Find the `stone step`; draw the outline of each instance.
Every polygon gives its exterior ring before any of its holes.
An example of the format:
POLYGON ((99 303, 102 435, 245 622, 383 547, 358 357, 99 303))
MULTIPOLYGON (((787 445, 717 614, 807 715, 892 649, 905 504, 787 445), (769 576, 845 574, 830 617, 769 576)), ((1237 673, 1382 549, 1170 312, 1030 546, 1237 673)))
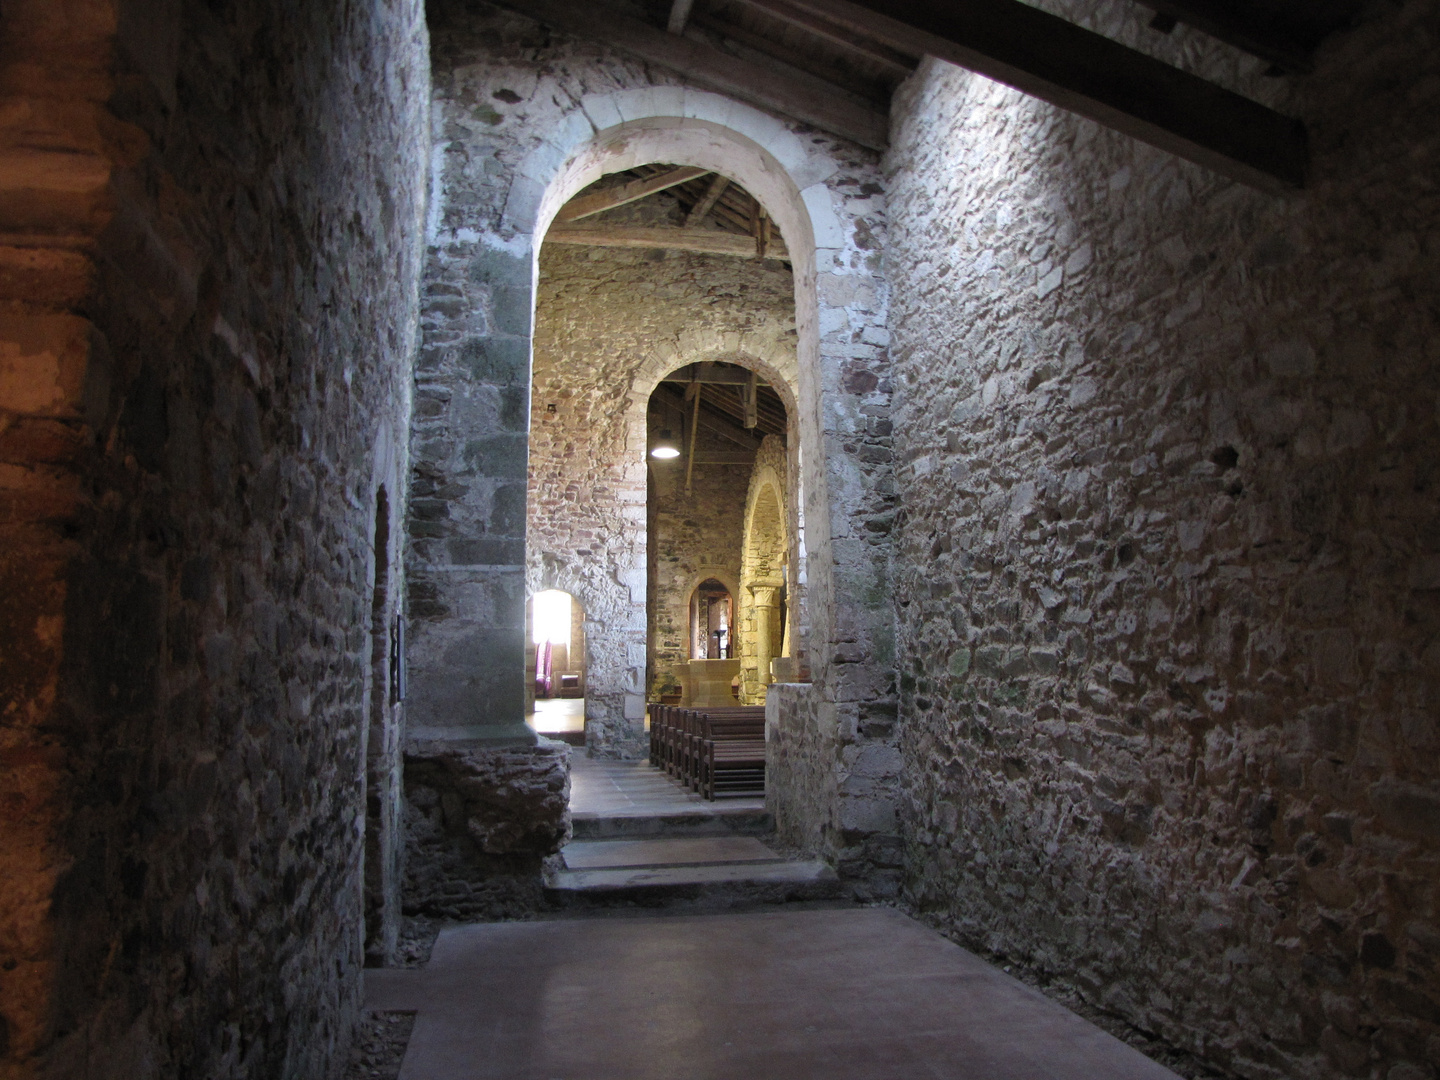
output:
POLYGON ((573 833, 576 840, 635 837, 687 836, 691 837, 736 835, 756 836, 774 833, 773 817, 763 809, 728 807, 711 803, 661 811, 643 810, 627 813, 581 811, 572 813, 573 833))
POLYGON ((834 872, 822 862, 787 860, 752 836, 724 836, 582 841, 573 841, 561 852, 566 868, 546 874, 546 898, 562 907, 606 907, 633 904, 663 906, 690 904, 712 909, 734 909, 764 904, 837 899, 845 892, 834 872))
POLYGON ((603 840, 571 842, 561 852, 567 870, 613 870, 712 864, 784 862, 783 858, 756 838, 745 836, 716 836, 716 837, 603 840))

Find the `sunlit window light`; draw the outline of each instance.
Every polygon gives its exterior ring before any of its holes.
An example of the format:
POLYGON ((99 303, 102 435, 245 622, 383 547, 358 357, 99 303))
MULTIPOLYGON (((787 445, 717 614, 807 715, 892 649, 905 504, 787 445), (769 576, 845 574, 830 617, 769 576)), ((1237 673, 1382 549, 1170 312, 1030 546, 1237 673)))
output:
POLYGON ((571 611, 572 599, 568 593, 558 590, 546 590, 536 594, 533 599, 532 642, 538 646, 547 640, 556 645, 568 645, 570 641, 572 615, 571 611))

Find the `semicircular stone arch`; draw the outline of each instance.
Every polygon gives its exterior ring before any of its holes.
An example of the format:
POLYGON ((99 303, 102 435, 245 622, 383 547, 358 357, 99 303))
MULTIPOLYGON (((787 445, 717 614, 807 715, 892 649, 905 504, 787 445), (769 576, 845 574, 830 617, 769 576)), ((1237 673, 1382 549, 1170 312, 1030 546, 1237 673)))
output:
MULTIPOLYGON (((477 39, 466 51, 447 52, 435 99, 436 167, 428 232, 432 260, 426 287, 439 286, 447 314, 426 319, 427 362, 456 390, 450 400, 476 412, 527 393, 538 251, 549 223, 566 200, 602 175, 653 162, 695 165, 729 176, 761 200, 788 242, 794 266, 795 332, 793 357, 764 342, 667 341, 640 365, 624 403, 625 464, 615 481, 643 484, 643 429, 632 417, 666 367, 697 359, 746 357, 786 394, 792 412, 796 515, 805 527, 814 682, 800 733, 814 745, 788 757, 823 778, 833 775, 840 740, 853 737, 861 703, 893 695, 893 679, 887 672, 862 682, 853 663, 836 670, 828 662, 837 630, 866 653, 889 653, 870 641, 892 633, 889 616, 872 601, 886 566, 883 533, 866 526, 891 511, 882 476, 888 451, 885 304, 878 252, 885 221, 881 180, 875 155, 714 93, 682 85, 682 77, 662 71, 636 72, 607 56, 569 58, 557 69, 542 57, 501 57, 477 39), (477 121, 470 104, 502 84, 523 97, 499 125, 477 121), (585 83, 619 85, 613 93, 586 93, 585 83)), ((603 716, 591 715, 592 753, 637 757, 644 748, 644 504, 630 503, 626 512, 637 527, 636 542, 600 575, 615 600, 604 616, 616 639, 603 716)), ((490 461, 514 460, 498 450, 467 476, 467 498, 477 517, 488 512, 483 541, 425 540, 412 559, 416 581, 441 593, 463 587, 466 578, 452 567, 427 575, 426 561, 467 562, 443 549, 486 557, 474 571, 503 602, 505 569, 492 556, 504 535, 499 495, 524 476, 488 469, 490 461)), ((428 703, 417 685, 415 714, 422 724, 455 697, 428 703)), ((432 644, 415 646, 436 664, 454 653, 440 632, 432 644)), ((524 516, 513 571, 521 575, 515 599, 523 603, 524 516)), ((450 455, 459 458, 464 441, 455 437, 450 455)), ((432 610, 457 610, 441 596, 432 610)), ((488 631, 468 636, 477 642, 495 639, 488 631)), ((606 609, 597 595, 586 611, 606 609)))
POLYGON ((696 571, 691 574, 682 590, 688 604, 695 593, 704 582, 712 580, 721 584, 729 593, 738 613, 738 577, 724 568, 707 567, 696 571))
POLYGON ((787 511, 790 503, 787 462, 779 440, 771 436, 763 441, 751 477, 744 509, 740 587, 737 597, 738 652, 741 660, 744 699, 751 704, 763 703, 769 679, 769 661, 788 654, 784 644, 795 640, 795 604, 790 594, 790 584, 796 580, 798 558, 787 511), (780 620, 782 603, 787 610, 789 626, 780 620))
MULTIPOLYGON (((507 221, 518 233, 528 232, 534 247, 563 202, 600 176, 654 160, 697 165, 733 177, 764 203, 790 245, 795 267, 795 325, 763 326, 742 333, 697 326, 657 344, 637 368, 631 382, 625 426, 626 459, 613 483, 620 502, 639 507, 645 500, 646 413, 650 394, 666 374, 688 363, 721 358, 760 371, 783 398, 790 419, 797 477, 807 440, 814 444, 808 460, 823 461, 819 435, 818 406, 815 264, 817 235, 832 238, 838 233, 823 180, 836 172, 836 163, 812 151, 777 121, 713 94, 687 92, 680 99, 680 116, 643 116, 643 109, 665 105, 662 96, 624 93, 583 99, 580 108, 595 129, 590 134, 572 118, 553 139, 533 150, 519 169, 520 178, 505 209, 507 221), (524 181, 550 176, 539 199, 524 181), (599 130, 606 119, 619 122, 599 130)), ((601 606, 593 648, 587 718, 596 750, 639 755, 647 668, 631 663, 622 670, 606 670, 600 655, 638 657, 646 646, 644 611, 647 599, 646 536, 638 517, 629 520, 630 538, 611 545, 621 559, 602 580, 616 582, 611 604, 601 606)), ((826 504, 823 477, 816 476, 813 498, 826 504)))

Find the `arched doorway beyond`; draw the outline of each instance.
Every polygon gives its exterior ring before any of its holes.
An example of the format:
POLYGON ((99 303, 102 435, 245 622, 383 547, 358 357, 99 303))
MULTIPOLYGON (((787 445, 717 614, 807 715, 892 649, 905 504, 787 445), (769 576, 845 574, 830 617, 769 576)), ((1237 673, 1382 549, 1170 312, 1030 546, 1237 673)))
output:
POLYGON ((534 593, 529 605, 528 616, 530 631, 527 641, 527 687, 534 703, 530 713, 531 724, 539 734, 583 745, 586 669, 586 638, 583 606, 569 593, 555 588, 534 593))

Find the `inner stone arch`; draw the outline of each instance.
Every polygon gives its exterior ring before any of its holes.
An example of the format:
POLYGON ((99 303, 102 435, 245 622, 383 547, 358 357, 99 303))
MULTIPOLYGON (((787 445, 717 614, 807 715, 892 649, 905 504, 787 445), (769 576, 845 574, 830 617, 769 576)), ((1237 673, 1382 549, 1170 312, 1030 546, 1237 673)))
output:
POLYGON ((729 175, 673 162, 650 162, 599 179, 574 197, 557 217, 538 255, 531 402, 526 550, 530 588, 546 575, 585 581, 590 635, 585 706, 587 747, 600 756, 635 757, 641 753, 646 702, 681 694, 688 635, 689 575, 708 568, 738 579, 745 496, 755 457, 766 436, 798 444, 796 280, 783 232, 772 224, 748 237, 742 223, 768 221, 768 210, 729 175), (621 198, 634 187, 679 170, 694 181, 632 200, 621 198), (669 464, 648 457, 652 441, 671 428, 685 454, 669 464), (617 231, 662 237, 651 247, 604 242, 617 231))
POLYGON ((732 683, 739 684, 741 662, 735 646, 744 558, 745 509, 755 470, 766 447, 785 447, 793 426, 781 390, 765 380, 758 369, 731 362, 713 361, 690 363, 667 374, 653 389, 647 407, 647 635, 647 697, 652 703, 730 704, 732 683), (696 587, 707 578, 728 583, 724 655, 695 654, 696 587))
POLYGON ((795 605, 790 584, 797 579, 794 548, 790 542, 786 510, 788 502, 785 465, 778 446, 768 439, 757 457, 746 499, 737 635, 742 700, 751 704, 765 704, 767 686, 773 681, 794 682, 796 675, 782 664, 780 670, 772 670, 772 661, 783 661, 791 657, 793 640, 790 617, 795 605))

